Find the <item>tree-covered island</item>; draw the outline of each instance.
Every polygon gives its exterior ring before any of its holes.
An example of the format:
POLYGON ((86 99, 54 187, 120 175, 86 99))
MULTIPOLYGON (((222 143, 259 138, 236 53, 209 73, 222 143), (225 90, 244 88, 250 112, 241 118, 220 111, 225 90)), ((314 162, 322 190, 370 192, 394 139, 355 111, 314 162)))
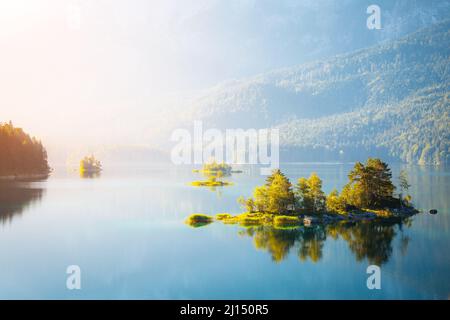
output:
POLYGON ((79 170, 81 175, 86 175, 86 176, 98 174, 102 171, 102 166, 100 161, 96 159, 92 154, 91 156, 87 156, 83 158, 80 162, 79 170))
POLYGON ((226 181, 220 179, 224 176, 223 175, 220 171, 215 174, 212 174, 208 175, 206 180, 200 180, 191 182, 191 185, 199 187, 203 186, 210 187, 214 187, 227 186, 232 184, 233 183, 226 181))
MULTIPOLYGON (((387 164, 379 159, 369 158, 365 164, 357 162, 348 175, 349 181, 339 193, 335 188, 328 196, 322 191, 322 181, 316 173, 312 173, 309 178, 300 177, 295 185, 278 169, 268 176, 264 185, 256 187, 253 192, 253 196, 248 198, 240 197, 238 201, 246 212, 234 216, 228 213, 218 214, 214 217, 202 215, 201 222, 217 220, 227 223, 235 223, 243 225, 253 225, 296 226, 302 224, 308 225, 314 223, 327 223, 344 220, 362 220, 403 218, 419 212, 411 205, 411 198, 407 193, 409 186, 405 172, 401 172, 399 179, 401 190, 396 197, 391 171, 387 164)), ((187 221, 197 221, 196 214, 189 217, 187 221)))
POLYGON ((220 172, 225 176, 231 175, 233 173, 240 173, 243 171, 239 170, 233 170, 232 166, 228 164, 224 163, 218 163, 214 160, 212 161, 204 164, 202 168, 203 169, 195 169, 192 171, 207 174, 216 174, 220 172))
POLYGON ((201 173, 206 177, 206 180, 202 180, 194 181, 190 184, 193 186, 201 186, 214 187, 231 185, 233 183, 226 181, 222 180, 223 177, 229 176, 233 173, 240 173, 240 170, 233 170, 232 166, 225 163, 217 163, 215 160, 210 162, 203 165, 202 169, 196 169, 192 172, 201 173))

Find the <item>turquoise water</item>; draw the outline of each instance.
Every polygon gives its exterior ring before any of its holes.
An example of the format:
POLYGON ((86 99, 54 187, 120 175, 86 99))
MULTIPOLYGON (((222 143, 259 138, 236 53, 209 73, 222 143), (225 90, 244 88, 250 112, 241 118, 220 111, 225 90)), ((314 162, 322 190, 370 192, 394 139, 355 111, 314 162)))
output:
MULTIPOLYGON (((191 228, 182 222, 191 213, 215 214, 221 212, 240 213, 237 196, 251 194, 253 187, 262 183, 264 179, 256 168, 230 177, 235 185, 214 189, 189 187, 189 182, 199 177, 188 168, 157 165, 136 167, 109 167, 97 178, 81 178, 75 173, 58 167, 46 182, 0 182, 0 298, 49 299, 109 298, 122 299, 448 299, 450 294, 450 256, 447 251, 450 244, 450 170, 446 168, 392 165, 395 177, 401 168, 407 169, 412 187, 410 191, 416 207, 425 211, 402 224, 361 224, 332 227, 301 228, 294 230, 277 230, 266 228, 246 228, 216 223, 200 228, 191 228), (66 285, 66 267, 77 264, 81 269, 81 290, 67 290, 66 285), (366 268, 371 264, 381 265, 381 290, 368 290, 366 268), (439 210, 437 216, 426 213, 433 208, 439 210)), ((327 193, 334 187, 342 188, 352 164, 283 164, 282 169, 292 181, 315 170, 324 181, 324 188, 327 193)))

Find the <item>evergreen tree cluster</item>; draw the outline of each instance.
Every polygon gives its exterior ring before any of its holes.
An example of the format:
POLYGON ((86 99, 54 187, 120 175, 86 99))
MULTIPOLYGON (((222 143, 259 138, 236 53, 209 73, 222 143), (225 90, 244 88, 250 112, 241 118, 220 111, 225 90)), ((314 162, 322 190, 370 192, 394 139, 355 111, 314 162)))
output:
MULTIPOLYGON (((257 212, 275 214, 292 214, 297 212, 311 214, 327 212, 338 213, 344 213, 353 209, 366 209, 395 208, 401 205, 406 205, 410 198, 408 196, 405 201, 394 197, 395 186, 392 182, 392 173, 387 164, 379 159, 369 158, 365 164, 358 162, 350 172, 348 176, 349 180, 340 194, 337 190, 333 190, 327 197, 322 189, 322 181, 316 173, 312 173, 309 178, 300 177, 294 187, 290 181, 279 169, 274 171, 266 180, 265 184, 254 189, 253 197, 246 199, 242 197, 237 200, 248 212, 257 212)), ((400 178, 402 191, 410 187, 403 172, 400 178)))
POLYGON ((14 127, 10 121, 9 123, 0 123, 0 176, 13 175, 44 174, 48 174, 50 170, 47 160, 47 152, 40 141, 24 132, 21 128, 14 127))
POLYGON ((88 172, 86 173, 98 172, 102 170, 101 162, 98 160, 92 155, 91 156, 87 156, 83 158, 80 162, 80 172, 88 172))
POLYGON ((214 159, 214 161, 207 163, 205 163, 202 169, 203 172, 220 172, 225 175, 229 175, 231 172, 232 167, 229 165, 225 163, 217 163, 214 159))

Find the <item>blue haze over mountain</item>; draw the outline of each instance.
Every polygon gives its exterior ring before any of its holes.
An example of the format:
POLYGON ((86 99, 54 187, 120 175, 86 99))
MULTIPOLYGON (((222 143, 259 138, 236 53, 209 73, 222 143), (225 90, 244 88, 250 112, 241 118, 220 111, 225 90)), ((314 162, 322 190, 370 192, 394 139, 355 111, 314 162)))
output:
POLYGON ((205 74, 201 77, 204 84, 216 83, 226 78, 239 78, 294 65, 326 58, 377 44, 382 41, 395 39, 435 23, 449 18, 450 2, 435 0, 344 0, 340 1, 328 0, 232 0, 228 1, 207 1, 207 5, 185 20, 182 26, 190 36, 186 39, 197 41, 200 46, 205 43, 211 44, 200 55, 187 55, 196 73, 205 74), (372 4, 379 5, 381 12, 381 30, 370 30, 366 27, 367 9, 372 4))
POLYGON ((448 161, 448 68, 450 1, 432 0, 428 1, 304 0, 231 0, 223 1, 200 0, 183 4, 167 1, 167 12, 155 10, 149 2, 139 0, 133 5, 115 0, 116 11, 100 6, 87 30, 99 30, 115 36, 107 37, 92 36, 96 47, 108 52, 118 52, 118 59, 90 60, 89 71, 98 70, 90 81, 95 90, 86 81, 84 90, 99 96, 91 117, 78 124, 72 115, 69 125, 62 123, 52 129, 59 134, 46 133, 50 137, 58 136, 53 147, 49 146, 49 153, 54 162, 66 159, 66 154, 79 154, 70 143, 67 152, 57 142, 83 139, 90 142, 89 151, 113 159, 137 159, 145 161, 163 157, 159 149, 171 150, 167 140, 174 128, 192 128, 193 120, 204 120, 205 127, 230 128, 256 128, 276 126, 281 128, 283 148, 282 160, 309 161, 359 160, 368 155, 378 155, 387 159, 426 163, 442 163, 448 161), (375 3, 381 8, 381 30, 370 30, 366 27, 367 7, 375 3), (152 40, 151 21, 157 20, 152 14, 160 15, 161 23, 153 25, 161 41, 152 40), (78 133, 74 139, 70 126, 75 125, 90 128, 78 133), (105 77, 106 69, 120 72, 114 77, 105 77), (127 56, 131 52, 139 53, 139 59, 127 56), (159 151, 150 150, 149 146, 157 147, 159 151), (105 122, 109 126, 96 126, 105 122))
POLYGON ((450 40, 450 19, 394 40, 385 41, 378 45, 350 53, 292 67, 280 69, 241 80, 224 83, 209 90, 201 97, 193 101, 187 109, 179 114, 185 125, 194 120, 203 120, 205 127, 228 128, 248 128, 279 127, 282 140, 283 149, 288 151, 282 160, 356 160, 372 154, 392 159, 424 164, 429 163, 437 164, 449 162, 450 146, 449 122, 450 40))

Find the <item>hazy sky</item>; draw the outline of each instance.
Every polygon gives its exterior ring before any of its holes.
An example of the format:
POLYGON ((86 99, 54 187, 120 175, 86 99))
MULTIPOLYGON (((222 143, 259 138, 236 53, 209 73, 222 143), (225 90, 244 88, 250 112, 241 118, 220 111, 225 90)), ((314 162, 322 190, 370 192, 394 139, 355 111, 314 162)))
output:
POLYGON ((175 97, 209 87, 227 79, 239 78, 281 67, 292 65, 365 46, 429 23, 441 14, 436 1, 378 1, 384 11, 383 30, 377 33, 369 32, 366 27, 366 7, 374 1, 286 0, 177 0, 146 1, 142 0, 16 0, 12 1, 0 0, 0 121, 11 120, 48 144, 81 145, 89 143, 146 143, 145 138, 158 124, 155 113, 164 108, 168 97, 175 97))

